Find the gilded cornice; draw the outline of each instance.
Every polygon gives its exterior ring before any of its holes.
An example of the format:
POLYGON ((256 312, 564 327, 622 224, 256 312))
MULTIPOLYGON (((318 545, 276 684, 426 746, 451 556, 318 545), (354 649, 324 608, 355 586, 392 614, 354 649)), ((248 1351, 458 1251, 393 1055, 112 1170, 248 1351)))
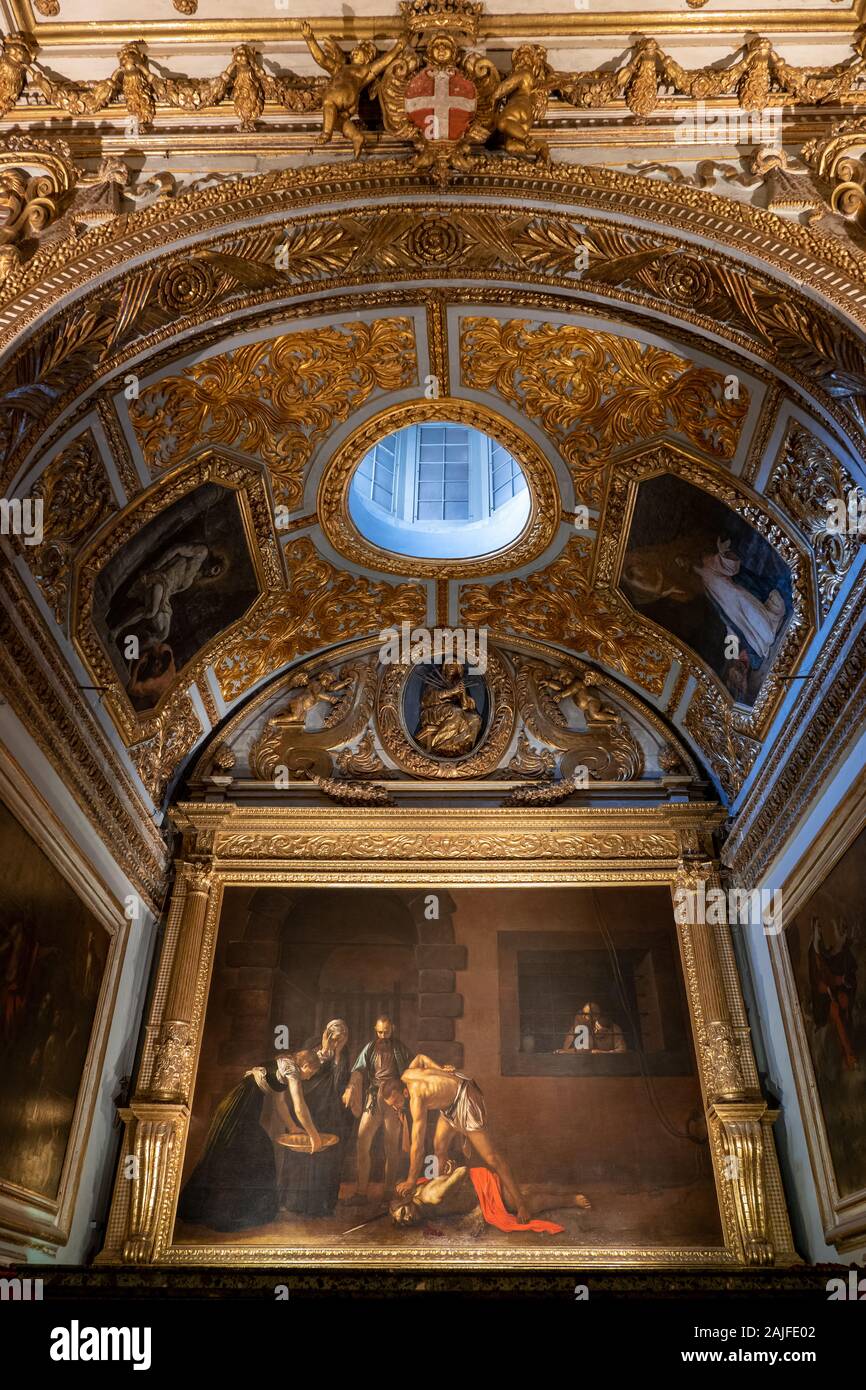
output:
MULTIPOLYGON (((581 39, 593 36, 630 37, 640 32, 656 35, 691 36, 752 32, 849 35, 866 12, 864 0, 818 8, 773 8, 717 11, 699 8, 707 0, 689 0, 690 9, 655 13, 644 10, 553 12, 541 10, 503 15, 484 13, 479 32, 488 39, 520 39, 542 41, 554 34, 565 39, 581 39)), ((191 51, 200 43, 284 42, 301 37, 301 20, 292 17, 195 19, 166 14, 155 19, 99 20, 83 24, 63 20, 63 0, 40 0, 51 9, 41 9, 39 0, 8 0, 16 28, 38 37, 44 47, 79 47, 96 43, 109 45, 138 39, 191 51), (37 19, 34 9, 51 20, 37 19)), ((404 28, 394 10, 379 15, 355 15, 347 12, 317 20, 342 40, 397 38, 404 28)), ((178 0, 177 6, 195 6, 198 0, 178 0)), ((188 7, 183 13, 195 16, 196 10, 188 7)))

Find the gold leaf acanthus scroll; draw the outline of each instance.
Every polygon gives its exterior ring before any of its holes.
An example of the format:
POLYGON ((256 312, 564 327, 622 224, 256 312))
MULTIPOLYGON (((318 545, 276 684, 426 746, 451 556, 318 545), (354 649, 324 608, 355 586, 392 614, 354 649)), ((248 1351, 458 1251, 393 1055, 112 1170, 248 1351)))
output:
POLYGON ((404 620, 414 626, 426 621, 426 592, 423 586, 412 582, 396 585, 377 582, 339 570, 318 553, 310 540, 304 536, 286 548, 285 557, 289 575, 289 590, 271 595, 267 608, 237 632, 230 649, 219 658, 215 670, 223 695, 228 701, 247 691, 263 677, 297 660, 299 656, 313 649, 354 638, 365 631, 379 631, 385 627, 399 627, 404 620))
POLYGON ((153 470, 166 468, 186 457, 201 442, 226 444, 263 457, 269 466, 277 502, 294 509, 302 503, 303 469, 316 445, 337 422, 345 420, 376 390, 391 391, 417 383, 417 366, 413 326, 410 318, 383 318, 372 322, 328 325, 246 345, 185 368, 181 374, 164 378, 130 403, 130 415, 147 462, 153 470))
POLYGON ((464 384, 483 390, 495 389, 505 400, 539 423, 557 442, 574 478, 577 494, 587 506, 599 505, 603 468, 615 450, 673 429, 716 458, 727 462, 734 456, 749 406, 749 392, 742 387, 738 400, 725 400, 725 378, 719 371, 698 366, 673 352, 618 336, 570 324, 534 323, 528 320, 467 317, 461 324, 461 359, 464 384))
POLYGON ((590 587, 590 542, 584 537, 574 537, 554 562, 524 578, 503 580, 490 585, 480 583, 461 587, 460 614, 464 623, 555 642, 621 673, 655 695, 661 692, 673 653, 662 639, 649 636, 640 621, 626 613, 615 595, 590 587))

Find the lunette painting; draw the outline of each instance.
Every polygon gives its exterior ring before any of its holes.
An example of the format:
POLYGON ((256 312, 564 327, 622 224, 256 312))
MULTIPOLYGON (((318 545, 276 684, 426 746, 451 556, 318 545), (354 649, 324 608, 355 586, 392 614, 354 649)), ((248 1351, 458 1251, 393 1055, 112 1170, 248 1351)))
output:
POLYGON ((411 889, 229 887, 225 891, 175 1227, 175 1245, 322 1246, 335 1250, 449 1247, 722 1247, 720 1221, 669 894, 666 889, 464 888, 422 893, 411 889))
POLYGON ((4 870, 0 888, 0 1061, 4 1082, 0 1098, 0 1180, 52 1200, 57 1196, 110 945, 109 935, 11 812, 0 802, 0 840, 4 848, 4 870))
POLYGON ((792 576, 788 565, 761 534, 727 505, 677 476, 664 474, 639 483, 620 581, 623 591, 639 611, 691 647, 714 670, 738 703, 754 706, 792 615, 792 576))

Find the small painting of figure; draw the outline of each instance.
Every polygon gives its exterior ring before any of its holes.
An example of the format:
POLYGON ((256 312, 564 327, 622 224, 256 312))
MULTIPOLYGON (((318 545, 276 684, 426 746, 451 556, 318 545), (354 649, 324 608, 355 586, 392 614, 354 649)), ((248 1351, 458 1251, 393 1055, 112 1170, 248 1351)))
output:
POLYGON ((257 597, 258 587, 235 492, 207 483, 169 507, 135 534, 110 561, 97 580, 93 610, 94 622, 135 709, 142 713, 155 708, 183 669, 212 638, 242 615, 257 597))
POLYGON ((639 485, 620 581, 625 596, 644 614, 690 646, 715 671, 738 704, 754 705, 792 615, 792 579, 789 567, 764 537, 728 506, 678 477, 663 474, 639 485))

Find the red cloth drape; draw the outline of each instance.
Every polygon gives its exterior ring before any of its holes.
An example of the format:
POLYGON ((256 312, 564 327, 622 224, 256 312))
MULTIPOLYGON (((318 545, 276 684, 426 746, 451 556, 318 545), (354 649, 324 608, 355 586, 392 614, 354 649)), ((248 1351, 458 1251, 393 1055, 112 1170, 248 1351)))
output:
POLYGON ((553 1222, 534 1218, 525 1224, 519 1223, 514 1215, 507 1211, 502 1197, 500 1180, 497 1174, 486 1168, 476 1167, 470 1169, 470 1174, 485 1221, 503 1232, 526 1230, 541 1233, 557 1234, 563 1231, 564 1227, 553 1222))

